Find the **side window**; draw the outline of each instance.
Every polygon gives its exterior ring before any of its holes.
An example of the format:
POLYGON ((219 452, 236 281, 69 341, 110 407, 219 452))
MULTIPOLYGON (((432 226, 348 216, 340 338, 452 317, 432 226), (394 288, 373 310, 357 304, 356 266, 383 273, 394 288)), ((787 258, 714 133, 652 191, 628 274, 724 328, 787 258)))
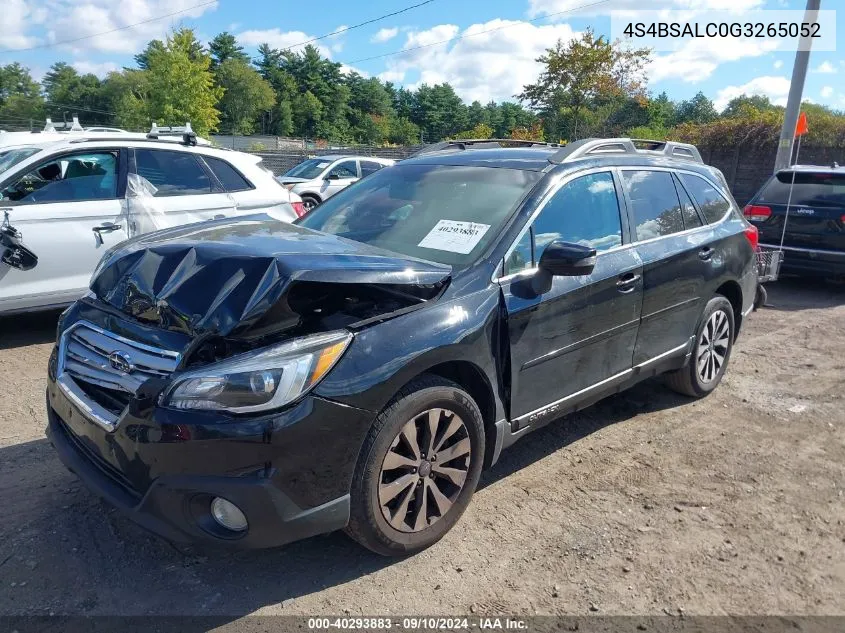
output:
POLYGON ((635 239, 640 241, 684 231, 684 226, 679 199, 670 173, 662 171, 632 170, 623 170, 623 176, 632 205, 632 212, 635 228, 635 239))
POLYGON ((42 163, 2 190, 2 199, 27 204, 113 199, 117 197, 117 152, 98 152, 65 155, 47 162, 42 163))
POLYGON ((203 156, 203 159, 214 174, 223 186, 226 191, 231 192, 250 190, 254 188, 252 184, 243 177, 237 170, 224 160, 208 156, 203 156))
POLYGON ((690 229, 702 226, 702 221, 691 200, 685 190, 677 180, 675 183, 678 196, 679 196, 685 229, 690 229))
POLYGON ((361 176, 362 178, 379 170, 383 168, 385 165, 373 161, 369 161, 361 160, 360 162, 361 176))
POLYGON ((210 180, 193 155, 188 153, 162 150, 135 149, 137 174, 149 181, 157 190, 154 196, 159 197, 205 194, 211 193, 212 189, 210 180))
POLYGON ((504 274, 508 275, 533 267, 532 250, 532 231, 528 230, 516 244, 505 262, 504 274))
POLYGON ((350 160, 339 163, 332 168, 328 175, 331 176, 335 175, 340 179, 357 178, 357 168, 354 160, 350 160))
POLYGON ((539 261, 545 247, 555 239, 560 239, 593 247, 600 251, 609 249, 622 244, 622 232, 618 199, 612 175, 608 172, 601 172, 576 178, 559 189, 543 208, 533 224, 534 241, 534 261, 539 261))
POLYGON ((719 191, 703 178, 688 174, 680 174, 681 181, 697 203, 708 223, 712 223, 722 219, 731 207, 731 205, 719 191))

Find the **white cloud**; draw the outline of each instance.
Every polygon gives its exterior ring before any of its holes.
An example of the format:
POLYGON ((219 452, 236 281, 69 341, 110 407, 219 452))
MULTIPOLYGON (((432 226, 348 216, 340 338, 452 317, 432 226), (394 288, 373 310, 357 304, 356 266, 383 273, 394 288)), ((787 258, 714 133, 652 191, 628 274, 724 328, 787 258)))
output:
POLYGON ((566 11, 571 15, 608 15, 610 11, 629 11, 634 13, 638 11, 649 10, 724 10, 739 12, 763 6, 765 0, 612 0, 598 4, 589 0, 529 0, 528 16, 533 18, 537 16, 555 14, 566 11))
POLYGON ((813 69, 812 72, 816 73, 825 74, 835 74, 838 72, 835 66, 831 62, 827 61, 823 61, 820 65, 813 69))
POLYGON ((27 48, 38 44, 39 40, 35 36, 27 35, 26 31, 32 26, 39 24, 45 20, 47 16, 46 10, 42 8, 32 8, 31 3, 24 0, 5 0, 2 12, 3 16, 2 25, 0 29, 0 49, 14 49, 27 48))
POLYGON ((400 33, 398 28, 394 27, 395 28, 383 28, 379 29, 376 33, 370 40, 370 42, 375 43, 381 43, 386 42, 390 40, 400 33))
POLYGON ((679 79, 686 82, 698 82, 708 78, 723 63, 737 61, 744 58, 751 58, 765 55, 778 48, 778 40, 767 40, 720 38, 686 40, 677 51, 654 57, 649 69, 650 80, 656 82, 667 79, 679 79))
POLYGON ((776 60, 773 65, 774 69, 780 69, 783 65, 783 61, 781 60, 776 60))
POLYGON ((752 96, 757 95, 767 96, 771 102, 777 105, 785 106, 791 82, 786 78, 781 76, 760 76, 740 86, 728 86, 720 90, 714 100, 714 104, 717 110, 722 111, 732 99, 744 95, 752 96))
POLYGON ((475 24, 461 32, 457 25, 442 24, 423 31, 408 31, 404 49, 432 45, 426 48, 414 50, 388 58, 386 71, 379 75, 380 80, 403 82, 409 73, 419 71, 419 82, 407 87, 414 88, 422 83, 433 84, 449 82, 462 98, 469 101, 512 100, 514 95, 522 91, 523 85, 534 81, 541 71, 541 65, 534 60, 559 39, 566 41, 577 35, 568 24, 538 25, 520 21, 496 19, 485 23, 475 24), (439 43, 459 35, 465 38, 454 42, 439 43))
POLYGON ((72 66, 81 74, 86 74, 90 73, 95 75, 100 78, 105 77, 108 73, 120 70, 118 64, 111 62, 104 62, 100 63, 85 61, 73 61, 72 66))
POLYGON ((822 98, 827 99, 833 96, 834 90, 833 86, 823 86, 821 89, 820 94, 822 98))
MULTIPOLYGON (((312 39, 316 36, 300 31, 282 31, 277 28, 272 29, 260 30, 250 30, 239 33, 236 36, 239 43, 246 46, 258 46, 263 43, 267 43, 271 48, 280 49, 290 49, 296 52, 302 51, 305 46, 296 46, 301 43, 312 39)), ((331 49, 317 42, 311 44, 315 46, 324 57, 331 58, 331 49)))
MULTIPOLYGON (((124 53, 136 53, 151 39, 164 37, 173 26, 188 18, 196 18, 216 8, 217 3, 197 7, 197 0, 124 0, 117 2, 110 0, 39 0, 49 11, 49 20, 44 21, 47 43, 56 44, 67 39, 88 38, 60 47, 75 52, 94 51, 124 53), (166 19, 154 19, 174 13, 166 19)), ((4 18, 3 30, 7 29, 4 18)))

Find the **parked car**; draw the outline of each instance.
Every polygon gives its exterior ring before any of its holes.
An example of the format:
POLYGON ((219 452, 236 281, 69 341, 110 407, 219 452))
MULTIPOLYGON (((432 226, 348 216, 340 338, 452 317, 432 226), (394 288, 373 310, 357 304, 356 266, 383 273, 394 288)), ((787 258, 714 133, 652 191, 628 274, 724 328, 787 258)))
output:
POLYGON ((413 553, 437 541, 455 524, 471 499, 482 469, 496 462, 503 450, 538 427, 652 376, 665 373, 669 386, 690 397, 704 397, 715 389, 726 371, 734 343, 754 298, 756 229, 747 223, 715 168, 675 155, 690 148, 665 142, 652 151, 640 151, 627 139, 592 140, 556 147, 509 148, 463 142, 446 145, 376 173, 290 224, 270 220, 220 221, 138 237, 108 252, 94 273, 90 293, 62 315, 48 371, 48 435, 61 460, 90 487, 141 524, 173 541, 201 541, 245 547, 266 547, 341 528, 365 546, 384 555, 413 553))
POLYGON ((276 179, 289 190, 301 196, 306 213, 322 202, 360 179, 385 167, 395 164, 394 160, 374 157, 342 155, 326 155, 304 161, 276 179))
POLYGON ((113 134, 105 139, 66 138, 46 144, 5 150, 10 153, 0 155, 0 167, 8 160, 9 167, 0 173, 0 220, 20 234, 15 245, 0 245, 0 314, 65 306, 86 292, 92 271, 107 249, 135 235, 160 228, 224 217, 240 217, 264 212, 282 221, 291 221, 303 213, 301 199, 282 188, 254 155, 183 143, 174 139, 147 139, 113 134), (5 259, 24 246, 37 257, 37 264, 24 271, 5 259))
POLYGON ((845 278, 845 167, 833 166, 796 166, 779 171, 769 179, 745 207, 745 217, 759 229, 761 247, 778 251, 783 237, 783 259, 780 272, 805 276, 845 278))

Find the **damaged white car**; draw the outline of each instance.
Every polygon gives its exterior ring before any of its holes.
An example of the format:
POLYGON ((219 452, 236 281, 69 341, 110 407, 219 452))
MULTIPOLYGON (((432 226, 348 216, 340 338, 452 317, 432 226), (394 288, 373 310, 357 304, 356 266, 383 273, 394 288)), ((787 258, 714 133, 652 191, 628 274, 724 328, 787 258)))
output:
POLYGON ((260 165, 259 156, 198 145, 193 134, 180 139, 149 138, 113 135, 109 138, 67 138, 51 143, 16 147, 14 159, 0 174, 0 314, 60 307, 85 294, 91 274, 103 254, 111 247, 131 237, 154 230, 214 219, 262 213, 283 221, 292 221, 304 213, 301 199, 278 184, 270 171, 260 165))

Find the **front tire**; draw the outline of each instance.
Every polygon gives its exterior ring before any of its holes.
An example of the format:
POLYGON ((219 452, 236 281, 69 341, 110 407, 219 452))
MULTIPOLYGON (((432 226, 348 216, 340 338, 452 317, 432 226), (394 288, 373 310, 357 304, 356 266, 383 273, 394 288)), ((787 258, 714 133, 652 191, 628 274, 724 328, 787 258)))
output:
POLYGON ((305 210, 306 214, 313 210, 317 206, 322 202, 316 197, 312 195, 306 194, 301 196, 304 210, 305 210))
POLYGON ((404 387, 378 416, 363 445, 352 482, 350 520, 346 530, 353 539, 378 554, 393 556, 415 553, 437 542, 458 520, 468 505, 477 485, 482 467, 485 447, 484 425, 477 404, 458 384, 436 376, 424 375, 404 387))
POLYGON ((696 334, 692 353, 688 365, 675 371, 667 373, 665 377, 669 387, 682 394, 698 398, 708 395, 718 386, 727 368, 735 336, 734 312, 731 304, 723 295, 716 295, 706 305, 696 334))

